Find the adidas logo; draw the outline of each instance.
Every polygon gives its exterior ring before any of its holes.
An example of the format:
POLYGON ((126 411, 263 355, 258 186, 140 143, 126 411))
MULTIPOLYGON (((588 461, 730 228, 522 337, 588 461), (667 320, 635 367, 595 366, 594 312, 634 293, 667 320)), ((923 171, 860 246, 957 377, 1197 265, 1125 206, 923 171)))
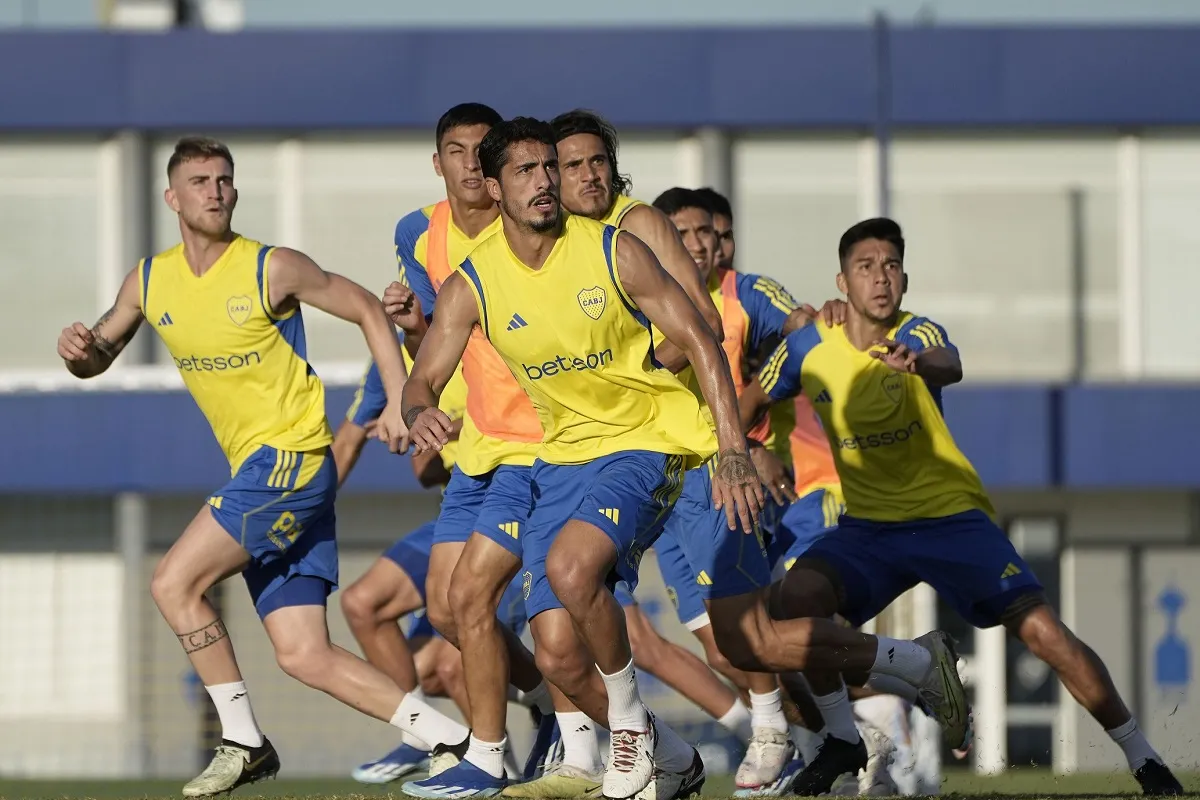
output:
POLYGON ((619 524, 619 508, 601 508, 598 512, 606 517, 615 524, 619 524))
POLYGON ((507 326, 505 330, 514 331, 528 326, 528 324, 519 315, 514 313, 514 314, 507 326))
POLYGON ((420 712, 410 713, 410 726, 415 726, 416 723, 420 715, 420 712))
POLYGON ((241 698, 246 696, 246 692, 237 692, 234 696, 230 698, 230 702, 234 702, 241 698))
POLYGON ((157 323, 158 326, 169 326, 173 324, 173 321, 168 313, 164 313, 161 317, 157 323))
POLYGON ((1002 573, 1001 578, 1003 580, 1021 574, 1021 570, 1016 565, 1009 563, 1002 573))
POLYGON ((515 539, 519 537, 519 522, 513 522, 499 523, 498 526, 500 530, 515 539))
POLYGON ((828 403, 832 402, 831 397, 828 390, 822 390, 815 399, 815 402, 820 403, 828 403))
POLYGON ((894 662, 895 650, 894 646, 888 650, 888 657, 889 663, 894 662))
POLYGON ((591 731, 590 725, 585 724, 576 729, 576 733, 585 733, 591 731))

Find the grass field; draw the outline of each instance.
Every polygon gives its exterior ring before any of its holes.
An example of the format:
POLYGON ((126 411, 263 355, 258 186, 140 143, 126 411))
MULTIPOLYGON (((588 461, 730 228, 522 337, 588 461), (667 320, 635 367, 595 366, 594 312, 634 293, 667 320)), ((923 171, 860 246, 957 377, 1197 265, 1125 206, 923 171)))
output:
MULTIPOLYGON (((1124 773, 1057 777, 1046 769, 1013 769, 1001 777, 983 778, 961 770, 948 771, 943 783, 943 796, 1006 797, 1027 799, 1057 797, 1076 800, 1138 796, 1138 788, 1133 778, 1124 773)), ((42 800, 53 798, 112 800, 131 798, 178 799, 183 781, 110 782, 100 781, 16 781, 0 779, 0 798, 42 800)), ((233 795, 238 800, 257 797, 272 798, 310 798, 317 800, 388 797, 401 798, 398 785, 376 789, 358 784, 348 779, 322 780, 278 780, 243 788, 233 795)), ((731 776, 714 776, 706 783, 705 798, 727 798, 733 788, 731 776)), ((1200 774, 1179 775, 1191 798, 1200 799, 1200 774)))

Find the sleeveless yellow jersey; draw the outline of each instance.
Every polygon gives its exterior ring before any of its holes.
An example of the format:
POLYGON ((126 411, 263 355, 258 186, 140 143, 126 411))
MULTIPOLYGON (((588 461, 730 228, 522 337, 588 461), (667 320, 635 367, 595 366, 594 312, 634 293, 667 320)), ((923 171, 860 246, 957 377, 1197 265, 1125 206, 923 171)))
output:
POLYGON ((540 270, 529 269, 513 253, 504 234, 482 243, 460 267, 477 301, 482 329, 531 400, 544 429, 539 459, 552 464, 583 464, 618 451, 643 450, 688 456, 693 467, 716 452, 716 439, 693 394, 674 376, 654 362, 648 320, 622 289, 615 262, 618 228, 582 217, 567 216, 556 245, 540 270))
POLYGON ((274 248, 238 236, 204 276, 196 276, 187 264, 182 243, 139 264, 142 312, 165 343, 190 393, 208 420, 233 472, 261 445, 292 452, 310 451, 328 445, 333 439, 326 417, 324 386, 307 361, 304 325, 299 308, 278 317, 269 310, 268 265, 274 248))
POLYGON ((622 221, 628 212, 634 208, 640 206, 645 205, 644 201, 637 200, 624 195, 617 195, 612 206, 607 215, 600 221, 606 224, 620 227, 622 221))

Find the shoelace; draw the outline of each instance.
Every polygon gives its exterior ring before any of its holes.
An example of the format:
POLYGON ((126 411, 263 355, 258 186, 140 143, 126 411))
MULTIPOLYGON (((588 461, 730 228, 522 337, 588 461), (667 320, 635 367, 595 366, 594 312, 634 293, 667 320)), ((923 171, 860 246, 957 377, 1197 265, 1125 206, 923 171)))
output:
POLYGON ((245 761, 244 751, 224 745, 220 745, 216 749, 213 760, 203 772, 201 777, 217 775, 224 772, 227 767, 234 766, 240 767, 245 761))
POLYGON ((625 731, 612 732, 611 741, 611 763, 614 770, 620 772, 631 772, 635 768, 639 752, 637 742, 639 734, 635 732, 625 731))

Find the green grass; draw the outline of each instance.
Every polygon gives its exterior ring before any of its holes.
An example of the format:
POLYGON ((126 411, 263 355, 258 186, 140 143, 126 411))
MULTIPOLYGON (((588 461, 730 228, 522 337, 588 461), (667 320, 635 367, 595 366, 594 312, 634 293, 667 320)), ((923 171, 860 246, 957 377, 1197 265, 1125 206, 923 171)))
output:
MULTIPOLYGON (((1136 796, 1139 789, 1129 774, 1093 774, 1058 777, 1043 768, 1013 769, 997 778, 978 777, 964 770, 947 770, 943 783, 943 795, 1027 798, 1069 797, 1075 800, 1136 796)), ((143 798, 178 800, 183 781, 17 781, 0 779, 0 799, 49 800, 53 798, 93 798, 100 800, 143 798)), ((345 779, 272 781, 243 788, 234 794, 235 800, 248 800, 252 798, 311 798, 315 800, 331 800, 385 797, 403 798, 397 785, 375 789, 345 779)), ((706 785, 705 798, 727 798, 733 789, 731 776, 712 776, 706 785)), ((1179 775, 1191 798, 1200 799, 1200 773, 1179 775)))

